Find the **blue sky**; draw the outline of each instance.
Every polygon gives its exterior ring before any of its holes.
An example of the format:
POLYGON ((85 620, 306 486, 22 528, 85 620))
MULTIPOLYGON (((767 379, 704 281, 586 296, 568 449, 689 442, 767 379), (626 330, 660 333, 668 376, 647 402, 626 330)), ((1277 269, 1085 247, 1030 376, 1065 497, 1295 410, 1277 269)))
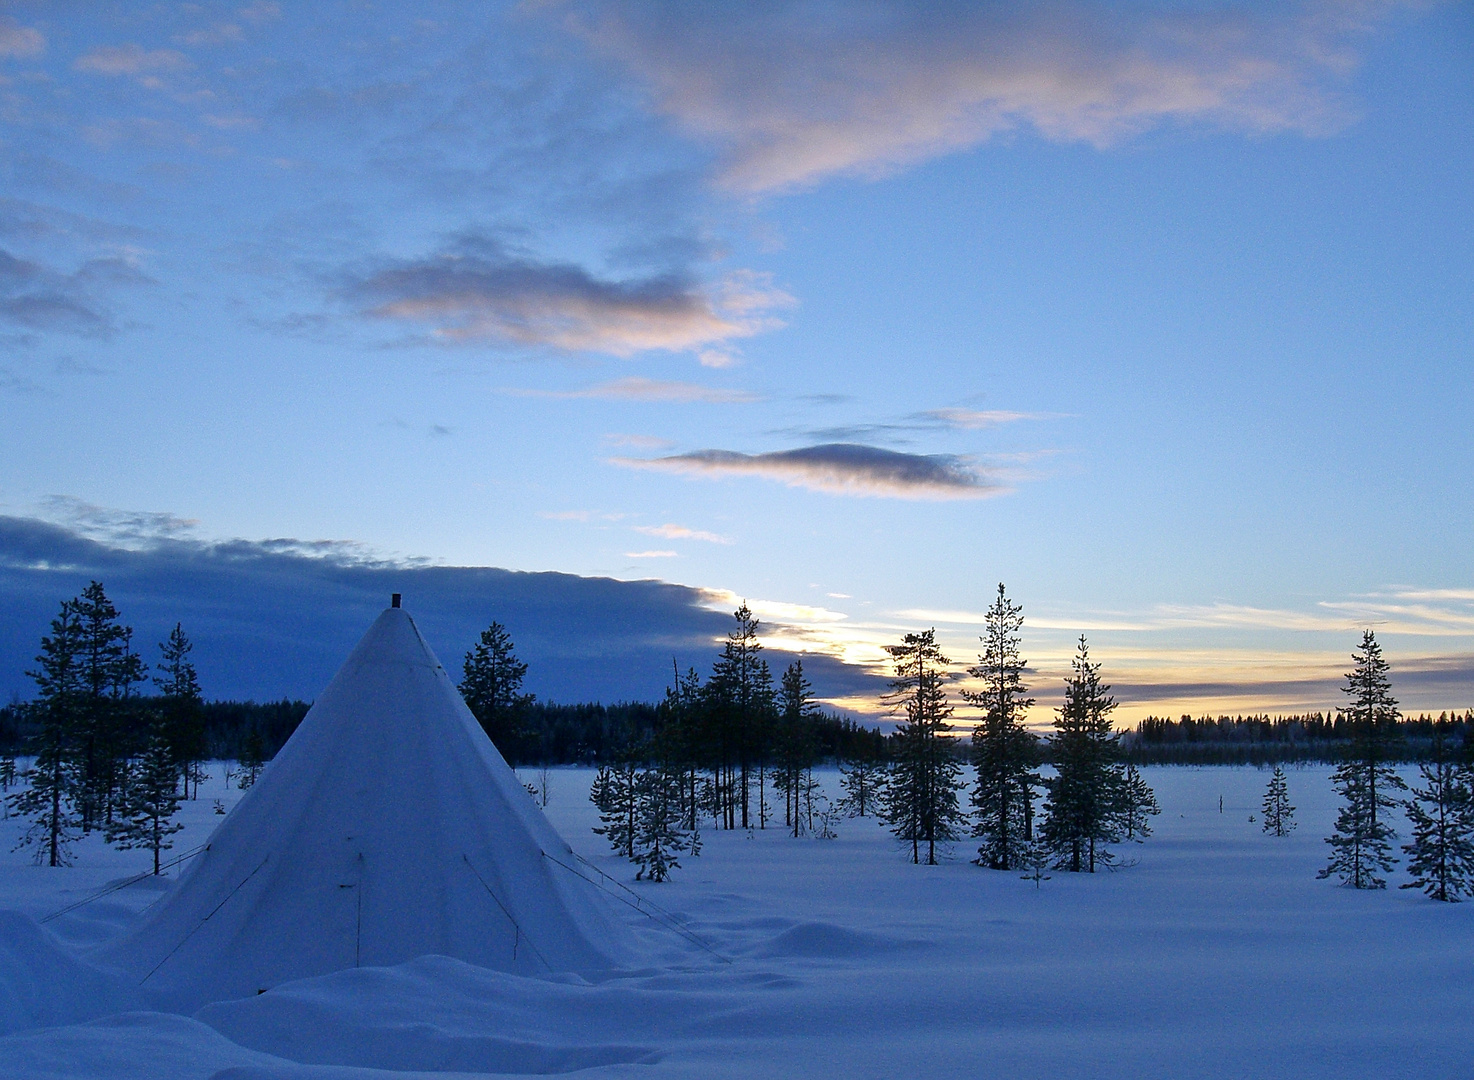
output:
MULTIPOLYGON (((1474 16, 1459 4, 605 4, 234 4, 8 4, 0 11, 0 509, 29 540, 6 555, 28 592, 75 593, 105 549, 150 558, 129 580, 139 606, 168 594, 192 617, 167 557, 283 538, 306 580, 333 565, 489 567, 673 583, 716 612, 750 598, 779 650, 806 650, 874 673, 883 642, 934 623, 957 661, 972 660, 980 615, 1001 580, 1025 607, 1025 645, 1043 702, 1056 697, 1074 636, 1087 633, 1130 718, 1150 712, 1327 707, 1362 626, 1377 628, 1412 708, 1474 705, 1474 580, 1470 574, 1471 342, 1474 337, 1474 16), (54 536, 72 560, 34 556, 38 536, 54 536)), ((866 683, 830 662, 829 700, 866 710, 866 683)), ((22 693, 24 656, 7 657, 6 680, 22 693)), ((211 605, 251 603, 223 584, 211 605)))

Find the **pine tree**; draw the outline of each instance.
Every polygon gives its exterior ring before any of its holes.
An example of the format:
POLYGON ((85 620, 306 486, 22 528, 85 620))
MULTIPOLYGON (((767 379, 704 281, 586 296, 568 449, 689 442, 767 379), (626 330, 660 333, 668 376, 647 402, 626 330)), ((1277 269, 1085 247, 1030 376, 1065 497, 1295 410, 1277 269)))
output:
POLYGON ((210 778, 203 771, 203 763, 207 753, 202 696, 195 667, 189 658, 193 645, 182 630, 182 624, 177 623, 166 642, 159 643, 161 661, 153 681, 163 698, 165 734, 182 776, 185 796, 197 798, 200 780, 210 778), (189 786, 192 781, 195 786, 194 795, 189 796, 189 786))
POLYGON ((606 837, 614 851, 634 862, 638 812, 636 763, 632 756, 626 756, 616 764, 601 766, 591 786, 590 799, 599 808, 602 825, 594 828, 595 833, 606 837))
POLYGON ((813 784, 811 771, 817 748, 813 727, 819 709, 813 699, 811 686, 803 673, 802 660, 795 660, 786 670, 780 683, 777 749, 777 770, 774 777, 775 785, 785 796, 785 825, 791 828, 793 837, 802 836, 803 826, 802 802, 805 795, 811 793, 813 784))
POLYGON ((751 827, 750 795, 753 771, 765 760, 773 726, 775 701, 771 675, 758 634, 760 625, 745 602, 733 615, 737 625, 729 634, 705 688, 709 716, 714 725, 716 779, 715 786, 722 801, 726 829, 751 827))
POLYGON ((493 621, 466 656, 463 665, 463 677, 458 688, 468 707, 499 751, 512 765, 518 761, 522 741, 525 737, 525 709, 534 699, 533 695, 521 693, 521 688, 528 666, 516 657, 511 636, 499 622, 493 621))
POLYGON ((244 739, 237 783, 239 790, 250 789, 259 778, 265 764, 263 738, 259 729, 252 726, 244 739))
POLYGON ((921 846, 925 844, 928 866, 936 863, 936 844, 957 839, 964 817, 958 804, 961 768, 954 755, 949 720, 952 710, 945 691, 946 667, 950 662, 937 647, 934 629, 905 635, 901 645, 884 647, 896 666, 886 699, 894 713, 906 717, 895 733, 895 754, 882 800, 883 818, 898 838, 910 843, 913 863, 920 863, 921 846))
POLYGON ((146 665, 131 649, 132 630, 119 622, 119 612, 106 595, 102 583, 95 580, 71 603, 79 624, 81 692, 74 718, 73 737, 79 759, 78 807, 84 832, 112 819, 116 803, 124 797, 128 779, 126 765, 133 749, 128 740, 127 705, 133 686, 145 678, 146 665))
POLYGON ((126 799, 112 823, 105 827, 105 838, 120 850, 148 849, 153 855, 153 875, 160 875, 161 852, 173 846, 170 837, 185 827, 172 820, 179 810, 178 767, 164 724, 161 720, 155 722, 139 767, 132 779, 126 799))
POLYGON ((1021 606, 1008 601, 1001 583, 995 600, 986 615, 983 652, 968 673, 983 682, 983 690, 963 693, 964 698, 983 711, 982 721, 974 730, 972 738, 977 781, 971 800, 978 817, 973 833, 984 840, 978 851, 978 865, 1001 870, 1017 869, 1024 845, 1033 839, 1033 794, 1041 779, 1035 771, 1037 738, 1023 725, 1027 710, 1035 703, 1021 677, 1025 664, 1018 651, 1023 620, 1021 606))
POLYGON ((1456 902, 1474 886, 1474 800, 1462 770, 1450 758, 1444 744, 1444 723, 1435 728, 1432 761, 1419 766, 1424 787, 1414 787, 1406 808, 1412 831, 1411 843, 1402 847, 1409 857, 1408 869, 1413 881, 1402 884, 1400 888, 1421 888, 1430 897, 1438 901, 1456 902))
POLYGON ((1076 872, 1094 872, 1097 862, 1110 863, 1112 857, 1105 846, 1121 839, 1122 821, 1117 811, 1124 781, 1119 760, 1119 738, 1108 715, 1117 706, 1100 678, 1100 665, 1090 661, 1086 640, 1082 635, 1072 665, 1072 675, 1066 682, 1064 702, 1056 713, 1050 748, 1056 775, 1045 783, 1047 793, 1042 837, 1058 868, 1076 872))
POLYGON ((1333 851, 1327 866, 1318 873, 1319 879, 1338 875, 1344 884, 1357 888, 1385 888, 1385 880, 1376 874, 1389 871, 1396 863, 1391 844, 1396 835, 1379 812, 1399 805, 1390 793, 1407 787, 1389 763, 1399 714, 1396 699, 1391 696, 1388 666, 1372 631, 1366 630, 1361 647, 1353 653, 1354 666, 1343 689, 1353 701, 1340 712, 1351 733, 1351 753, 1333 773, 1333 782, 1344 801, 1335 824, 1335 834, 1325 839, 1333 851))
POLYGON ((1285 837, 1296 826, 1293 817, 1295 807, 1289 804, 1285 772, 1282 766, 1277 764, 1268 785, 1262 804, 1262 832, 1271 832, 1278 837, 1285 837))
POLYGON ((844 795, 838 808, 850 817, 865 817, 877 810, 883 796, 887 775, 886 765, 867 749, 843 759, 840 767, 841 785, 844 795))
POLYGON ((1128 765, 1118 787, 1114 811, 1118 830, 1124 831, 1126 839, 1141 842, 1152 833, 1147 819, 1161 813, 1153 791, 1146 783, 1135 765, 1128 765))
POLYGON ((28 787, 9 796, 14 809, 31 823, 15 849, 34 847, 35 861, 54 867, 70 865, 69 845, 78 838, 79 819, 74 809, 79 775, 73 737, 76 709, 84 694, 82 656, 82 625, 72 603, 67 600, 51 624, 51 635, 42 639, 36 669, 27 673, 37 684, 37 699, 29 706, 39 729, 29 748, 35 756, 34 765, 23 774, 28 787))
POLYGON ((629 856, 638 866, 636 880, 646 877, 653 882, 665 881, 672 870, 681 867, 677 857, 683 853, 700 854, 700 835, 685 828, 681 774, 657 767, 638 771, 633 780, 634 817, 629 856))

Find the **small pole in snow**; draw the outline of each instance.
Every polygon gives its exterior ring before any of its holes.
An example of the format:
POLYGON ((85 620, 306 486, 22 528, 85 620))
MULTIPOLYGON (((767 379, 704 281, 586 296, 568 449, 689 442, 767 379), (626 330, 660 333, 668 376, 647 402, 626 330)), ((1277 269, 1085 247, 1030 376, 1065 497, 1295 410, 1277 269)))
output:
POLYGON ((391 594, 391 608, 397 609, 401 607, 401 594, 396 592, 391 594))
POLYGON ((1219 813, 1222 814, 1223 812, 1223 797, 1224 796, 1220 795, 1219 802, 1219 813))

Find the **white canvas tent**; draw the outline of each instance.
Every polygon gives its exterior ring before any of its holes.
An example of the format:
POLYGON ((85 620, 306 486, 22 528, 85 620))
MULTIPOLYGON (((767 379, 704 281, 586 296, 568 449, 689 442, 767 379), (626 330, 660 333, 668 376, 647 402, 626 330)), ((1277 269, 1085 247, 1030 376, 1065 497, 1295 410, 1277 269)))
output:
POLYGON ((407 612, 395 606, 382 612, 288 742, 217 830, 175 889, 144 915, 141 926, 96 958, 129 974, 175 1007, 250 995, 285 981, 357 966, 396 964, 426 954, 446 955, 476 965, 529 975, 607 969, 628 958, 632 934, 606 910, 607 899, 574 872, 580 866, 473 717, 407 612))

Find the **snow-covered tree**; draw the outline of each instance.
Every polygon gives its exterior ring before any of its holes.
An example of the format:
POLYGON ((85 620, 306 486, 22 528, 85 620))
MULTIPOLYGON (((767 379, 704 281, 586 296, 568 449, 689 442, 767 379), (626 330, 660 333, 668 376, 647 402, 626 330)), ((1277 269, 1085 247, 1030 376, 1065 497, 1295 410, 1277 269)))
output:
POLYGON ((1086 640, 1082 635, 1072 665, 1072 673, 1066 684, 1064 701, 1056 713, 1050 749, 1056 775, 1044 783, 1047 793, 1041 835, 1059 870, 1094 872, 1097 861, 1109 863, 1110 856, 1104 845, 1119 841, 1124 823, 1116 811, 1124 782, 1119 761, 1118 737, 1108 716, 1116 705, 1100 678, 1100 665, 1090 662, 1086 640))
POLYGON ((1262 804, 1263 832, 1272 833, 1278 837, 1284 837, 1296 826, 1293 817, 1295 807, 1289 803, 1286 778, 1282 765, 1277 764, 1268 784, 1262 804))
POLYGON ((173 846, 170 837, 185 827, 173 819, 179 808, 179 774, 174 752, 162 723, 156 722, 142 758, 132 776, 126 801, 121 804, 113 822, 105 827, 105 838, 121 850, 146 849, 152 852, 154 876, 160 873, 162 852, 173 846))
POLYGON ((1146 783, 1135 765, 1128 765, 1122 777, 1117 792, 1115 814, 1119 830, 1124 832, 1126 839, 1140 842, 1152 834, 1147 818, 1161 813, 1153 791, 1146 783))
POLYGON ((1025 663, 1019 651, 1023 609, 1006 598, 1004 585, 1000 583, 995 601, 986 614, 983 651, 969 674, 983 682, 981 691, 963 691, 964 698, 984 712, 981 723, 974 729, 972 739, 977 781, 971 800, 977 816, 974 832, 983 841, 978 850, 978 864, 994 869, 1007 870, 1017 868, 1023 845, 1033 839, 1033 795, 1040 778, 1035 771, 1037 738, 1024 726, 1025 714, 1034 703, 1022 678, 1025 663))
POLYGON ((1343 689, 1353 701, 1341 711, 1352 733, 1351 753, 1333 773, 1333 783, 1343 800, 1332 836, 1325 839, 1333 851, 1327 866, 1316 875, 1321 879, 1336 876, 1354 888, 1385 888, 1386 880, 1376 875, 1389 871, 1397 862, 1391 846, 1396 835, 1381 812, 1400 805, 1390 792, 1407 788, 1389 762, 1399 714, 1396 699, 1391 696, 1388 666, 1372 631, 1366 630, 1361 647, 1353 653, 1354 666, 1343 689))
POLYGON ((1474 886, 1474 802, 1463 771, 1445 753, 1442 729, 1437 729, 1434 738, 1434 760, 1419 767, 1423 786, 1413 788, 1406 809, 1412 832, 1411 842, 1402 847, 1409 857, 1408 870, 1413 879, 1400 888, 1420 888, 1433 899, 1455 903, 1474 886))
POLYGON ((905 635, 900 645, 884 647, 894 661, 895 674, 885 699, 895 713, 905 717, 895 734, 895 753, 882 799, 883 819, 899 839, 910 843, 913 863, 920 863, 921 847, 925 845, 928 865, 936 864, 936 844, 957 839, 965 818, 958 804, 961 767, 953 752, 955 740, 947 735, 952 708, 945 692, 946 666, 951 662, 940 652, 933 629, 905 635))

